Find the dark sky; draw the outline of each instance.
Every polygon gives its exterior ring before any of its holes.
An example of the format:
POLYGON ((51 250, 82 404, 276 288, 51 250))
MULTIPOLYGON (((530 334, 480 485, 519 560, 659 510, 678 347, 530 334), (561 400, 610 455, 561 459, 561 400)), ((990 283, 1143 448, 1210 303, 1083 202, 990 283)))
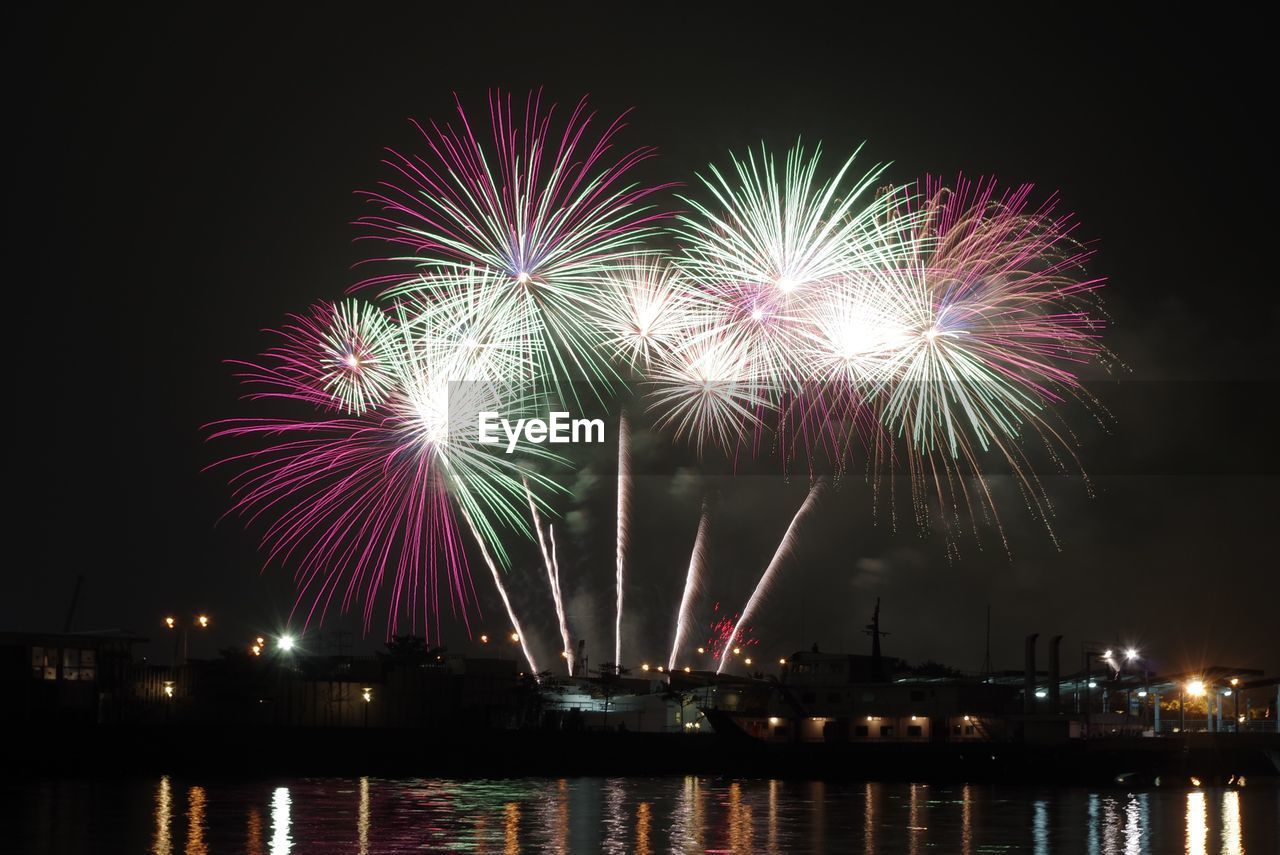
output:
MULTIPOLYGON (((897 20, 834 16, 796 6, 764 19, 638 5, 552 16, 542 7, 477 6, 473 16, 422 3, 413 13, 378 7, 225 15, 49 12, 9 21, 9 295, 18 295, 20 340, 10 382, 10 555, 0 583, 0 628, 59 629, 78 572, 86 577, 76 628, 122 627, 157 637, 162 614, 208 609, 217 627, 193 652, 204 653, 280 627, 292 601, 287 571, 262 568, 254 540, 235 519, 217 523, 229 498, 200 425, 248 412, 222 359, 253 356, 284 313, 339 295, 357 280, 353 220, 366 210, 353 191, 376 184, 383 146, 414 148, 409 118, 450 118, 454 90, 478 111, 490 86, 522 93, 538 85, 563 106, 587 92, 602 114, 635 107, 625 141, 660 149, 640 178, 692 182, 694 170, 763 139, 779 149, 798 136, 824 142, 832 160, 865 140, 867 161, 893 160, 893 180, 964 171, 1056 189, 1100 246, 1094 269, 1111 277, 1105 304, 1114 322, 1106 341, 1129 369, 1095 389, 1117 417, 1111 436, 1082 425, 1095 497, 1077 481, 1050 480, 1059 550, 1004 484, 1011 556, 989 532, 948 561, 940 537, 873 523, 865 488, 847 483, 821 506, 756 629, 764 660, 819 642, 829 649, 866 646, 859 629, 882 596, 887 653, 978 669, 989 603, 995 667, 1018 667, 1024 633, 1065 634, 1069 664, 1085 640, 1137 642, 1168 670, 1212 662, 1280 670, 1280 645, 1275 644, 1277 472, 1272 440, 1277 312, 1272 254, 1273 200, 1270 46, 1259 27, 1157 11, 1120 20, 1061 10, 1053 19, 981 19, 916 12, 897 20)), ((654 474, 638 483, 627 645, 637 658, 664 658, 703 489, 717 492, 708 598, 740 609, 806 489, 803 479, 755 476, 712 484, 654 474)), ((564 557, 574 617, 595 662, 610 658, 612 583, 609 462, 596 461, 581 479, 564 557)), ((517 563, 511 587, 546 662, 554 632, 544 580, 529 551, 517 563)), ((663 473, 669 454, 640 437, 636 470, 663 473)), ((502 629, 501 608, 482 574, 477 576, 487 628, 502 629)), ((452 624, 445 632, 456 650, 467 646, 452 624)))

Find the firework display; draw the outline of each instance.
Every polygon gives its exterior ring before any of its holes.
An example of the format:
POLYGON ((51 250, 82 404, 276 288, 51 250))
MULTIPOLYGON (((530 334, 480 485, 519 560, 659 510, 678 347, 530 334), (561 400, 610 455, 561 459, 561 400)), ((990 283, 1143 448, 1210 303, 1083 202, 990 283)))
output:
MULTIPOLYGON (((749 599, 713 647, 719 671, 786 563, 798 529, 828 485, 818 475, 819 465, 905 468, 923 526, 931 496, 951 512, 997 518, 982 463, 992 453, 1011 467, 1032 510, 1047 524, 1051 511, 1032 464, 1030 444, 1073 462, 1072 438, 1057 410, 1066 400, 1092 404, 1079 382, 1080 369, 1105 357, 1091 298, 1104 281, 1083 271, 1091 253, 1053 197, 1036 204, 1030 184, 1001 189, 993 179, 889 183, 885 165, 857 170, 857 151, 824 177, 821 149, 794 145, 780 160, 764 146, 698 177, 701 185, 678 194, 684 213, 669 215, 656 201, 663 186, 633 181, 633 168, 653 155, 652 148, 617 149, 623 119, 601 123, 583 99, 563 119, 534 92, 517 109, 510 95, 494 93, 488 101, 488 135, 458 106, 457 124, 421 124, 422 152, 387 155, 392 178, 367 196, 379 209, 359 222, 376 272, 357 285, 371 298, 324 303, 290 319, 258 361, 237 363, 248 398, 306 411, 217 423, 212 435, 251 444, 223 461, 234 468, 235 511, 262 525, 266 558, 295 572, 299 607, 308 620, 359 605, 369 627, 376 597, 390 593, 389 632, 407 614, 438 629, 443 608, 468 625, 476 598, 466 553, 480 551, 534 674, 536 661, 502 579, 509 565, 504 539, 536 537, 555 609, 563 657, 572 675, 575 656, 566 613, 550 513, 560 459, 543 445, 525 443, 514 455, 480 442, 475 427, 480 411, 532 419, 577 396, 572 384, 582 381, 605 406, 627 384, 638 393, 656 430, 703 453, 769 455, 808 466, 813 485, 749 599)), ((632 489, 629 417, 619 413, 613 661, 621 666, 632 489)), ((695 624, 693 597, 708 586, 705 505, 681 596, 668 667, 673 667, 695 624)))

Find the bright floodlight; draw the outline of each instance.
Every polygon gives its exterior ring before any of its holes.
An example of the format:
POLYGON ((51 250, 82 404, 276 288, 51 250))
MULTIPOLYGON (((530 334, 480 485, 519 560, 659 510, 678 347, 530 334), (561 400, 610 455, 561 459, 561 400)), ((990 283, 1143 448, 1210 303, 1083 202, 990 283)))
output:
POLYGON ((278 645, 280 649, 287 652, 292 650, 294 645, 294 640, 292 636, 288 635, 284 635, 280 637, 278 645))
POLYGON ((1206 690, 1204 682, 1200 680, 1192 680, 1187 683, 1186 689, 1189 694, 1196 697, 1203 696, 1206 692, 1206 690))
POLYGON ((1139 651, 1135 648, 1130 648, 1126 650, 1125 656, 1127 660, 1131 661, 1135 660, 1139 658, 1139 651))

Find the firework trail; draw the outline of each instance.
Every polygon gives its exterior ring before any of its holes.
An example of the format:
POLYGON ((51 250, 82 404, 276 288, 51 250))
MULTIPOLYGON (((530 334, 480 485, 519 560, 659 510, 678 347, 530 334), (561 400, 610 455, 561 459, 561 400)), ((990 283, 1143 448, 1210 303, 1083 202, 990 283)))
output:
POLYGON ((511 604, 510 599, 501 578, 501 574, 495 562, 491 556, 483 538, 467 512, 463 510, 462 514, 481 552, 484 561, 490 570, 496 587, 500 595, 509 619, 529 666, 531 676, 537 678, 540 672, 529 646, 527 637, 511 604))
POLYGON ((622 664, 621 653, 622 627, 624 600, 624 578, 625 562, 629 533, 631 492, 630 449, 629 423, 625 410, 620 414, 619 432, 617 514, 615 652, 614 664, 620 668, 622 664))
POLYGON ((525 488, 532 520, 547 573, 549 583, 563 644, 563 656, 570 676, 574 675, 574 663, 571 636, 569 631, 560 588, 558 561, 555 556, 555 548, 553 527, 548 525, 548 535, 551 539, 550 549, 543 534, 541 520, 535 500, 526 480, 525 488))
POLYGON ((558 550, 554 533, 554 524, 548 524, 548 535, 550 542, 550 552, 553 566, 556 598, 558 611, 557 616, 559 621, 565 653, 565 658, 568 664, 570 677, 577 672, 575 653, 573 649, 571 636, 568 629, 567 618, 563 608, 563 601, 560 584, 560 573, 558 561, 558 550))
POLYGON ((678 614, 673 643, 668 665, 668 670, 675 670, 677 655, 686 641, 686 635, 692 625, 692 611, 694 598, 701 584, 701 575, 706 562, 706 540, 708 524, 708 513, 705 502, 703 508, 691 556, 678 614))
MULTIPOLYGON (((822 489, 824 481, 819 480, 814 484, 805 500, 791 522, 774 555, 750 597, 734 629, 734 636, 738 634, 739 628, 747 624, 755 610, 772 585, 780 567, 792 551, 800 522, 813 508, 822 489)), ((717 667, 717 674, 722 671, 730 651, 727 647, 721 654, 717 667)))

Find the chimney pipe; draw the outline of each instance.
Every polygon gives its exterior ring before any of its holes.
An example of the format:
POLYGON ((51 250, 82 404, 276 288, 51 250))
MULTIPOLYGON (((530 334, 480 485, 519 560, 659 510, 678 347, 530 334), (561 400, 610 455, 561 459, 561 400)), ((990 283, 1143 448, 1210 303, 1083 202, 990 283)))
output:
POLYGON ((1039 633, 1034 633, 1026 636, 1025 657, 1024 696, 1024 713, 1028 715, 1032 714, 1035 708, 1036 674, 1036 645, 1039 633))
POLYGON ((1060 677, 1060 645, 1063 635, 1056 635, 1051 640, 1049 650, 1049 680, 1048 693, 1051 712, 1057 714, 1060 710, 1060 693, 1059 689, 1060 677))

